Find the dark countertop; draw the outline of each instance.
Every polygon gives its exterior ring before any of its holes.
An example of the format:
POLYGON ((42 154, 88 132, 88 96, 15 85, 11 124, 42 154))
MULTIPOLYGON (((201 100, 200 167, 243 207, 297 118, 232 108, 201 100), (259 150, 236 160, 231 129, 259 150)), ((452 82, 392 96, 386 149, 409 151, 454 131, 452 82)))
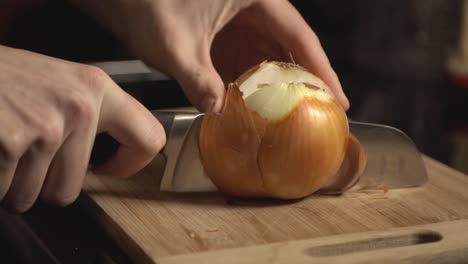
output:
POLYGON ((86 198, 81 195, 77 202, 63 208, 53 207, 37 202, 32 209, 22 215, 10 214, 0 208, 0 246, 1 250, 0 257, 3 263, 17 263, 21 264, 38 263, 81 263, 112 263, 121 264, 132 263, 126 256, 88 214, 81 208, 80 201, 86 198))

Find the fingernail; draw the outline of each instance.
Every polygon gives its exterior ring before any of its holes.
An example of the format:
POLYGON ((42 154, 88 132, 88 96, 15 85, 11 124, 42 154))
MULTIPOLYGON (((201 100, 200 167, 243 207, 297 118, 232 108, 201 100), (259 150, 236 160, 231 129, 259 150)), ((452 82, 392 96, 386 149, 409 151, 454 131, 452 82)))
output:
POLYGON ((350 103, 348 99, 344 93, 343 91, 341 94, 340 92, 340 99, 341 103, 343 106, 345 110, 349 110, 350 106, 350 103))

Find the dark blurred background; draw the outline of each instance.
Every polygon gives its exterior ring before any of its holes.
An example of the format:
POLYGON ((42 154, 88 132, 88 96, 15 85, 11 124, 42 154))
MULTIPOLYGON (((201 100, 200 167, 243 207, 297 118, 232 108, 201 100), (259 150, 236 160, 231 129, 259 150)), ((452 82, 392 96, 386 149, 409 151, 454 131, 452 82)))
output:
MULTIPOLYGON (((451 57, 457 55, 460 45, 462 27, 463 1, 459 0, 348 0, 313 0, 301 1, 292 1, 315 31, 340 78, 351 103, 348 117, 361 121, 385 124, 400 128, 412 138, 422 152, 453 167, 468 173, 468 86, 464 76, 454 75, 447 66, 451 57)), ((0 1, 0 26, 8 25, 9 30, 0 31, 1 44, 30 50, 73 61, 87 62, 134 59, 113 37, 66 1, 23 0, 19 1, 0 1)), ((45 241, 53 244, 54 254, 60 249, 66 253, 58 253, 59 258, 69 263, 97 263, 83 261, 73 249, 78 242, 81 255, 96 257, 97 243, 92 244, 95 251, 86 251, 84 240, 60 243, 60 232, 67 229, 65 225, 77 217, 76 210, 62 215, 49 208, 43 209, 41 204, 25 215, 26 221, 39 233, 46 237, 45 241), (61 231, 49 233, 41 222, 48 221, 44 216, 44 210, 55 219, 53 224, 61 231)), ((166 85, 159 89, 152 89, 152 83, 142 86, 121 84, 123 88, 138 98, 149 108, 185 106, 189 103, 177 87, 166 85)), ((87 228, 81 235, 91 235, 98 233, 88 221, 87 228)))

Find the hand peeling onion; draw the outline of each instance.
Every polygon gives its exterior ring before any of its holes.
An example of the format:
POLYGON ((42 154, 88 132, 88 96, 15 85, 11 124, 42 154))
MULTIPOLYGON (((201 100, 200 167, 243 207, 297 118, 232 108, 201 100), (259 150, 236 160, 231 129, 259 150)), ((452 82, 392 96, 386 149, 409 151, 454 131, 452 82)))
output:
POLYGON ((200 132, 200 152, 203 165, 206 173, 220 191, 232 195, 244 197, 273 197, 285 199, 293 199, 307 196, 323 188, 322 192, 339 193, 348 189, 357 182, 365 166, 365 153, 358 141, 350 135, 346 114, 330 90, 323 81, 295 64, 272 62, 265 62, 247 71, 233 83, 229 84, 221 114, 209 111, 203 119, 200 132))

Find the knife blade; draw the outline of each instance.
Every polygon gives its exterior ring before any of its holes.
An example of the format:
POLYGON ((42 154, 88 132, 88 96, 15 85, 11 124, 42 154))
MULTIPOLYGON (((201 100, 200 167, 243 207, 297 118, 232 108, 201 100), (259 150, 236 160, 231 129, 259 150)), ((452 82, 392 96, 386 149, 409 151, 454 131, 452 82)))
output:
MULTIPOLYGON (((376 124, 349 121, 350 130, 363 145, 368 157, 367 166, 358 184, 358 188, 370 188, 384 186, 391 189, 415 187, 426 183, 428 179, 425 165, 421 155, 413 141, 403 132, 393 127, 376 124)), ((160 189, 164 191, 189 192, 216 191, 216 187, 206 175, 200 159, 198 143, 199 131, 203 114, 195 112, 175 113, 152 111, 158 120, 171 120, 172 127, 168 128, 167 144, 162 154, 167 158, 160 189)))

